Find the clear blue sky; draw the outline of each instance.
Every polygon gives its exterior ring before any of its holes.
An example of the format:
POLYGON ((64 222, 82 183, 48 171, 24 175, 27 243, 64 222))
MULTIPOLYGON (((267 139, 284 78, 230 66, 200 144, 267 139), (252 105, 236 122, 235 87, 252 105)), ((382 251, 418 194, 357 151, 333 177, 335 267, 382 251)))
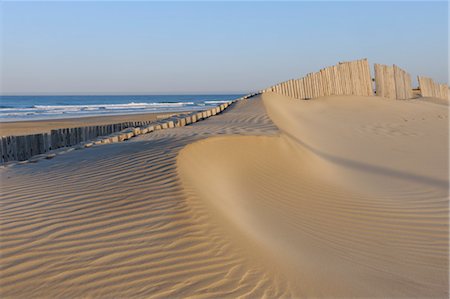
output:
POLYGON ((27 94, 32 93, 215 93, 246 92, 260 89, 287 79, 300 77, 308 73, 341 61, 367 57, 371 63, 396 64, 410 72, 413 77, 419 74, 429 76, 440 82, 448 82, 448 4, 443 2, 243 2, 96 2, 1 2, 1 93, 27 94))

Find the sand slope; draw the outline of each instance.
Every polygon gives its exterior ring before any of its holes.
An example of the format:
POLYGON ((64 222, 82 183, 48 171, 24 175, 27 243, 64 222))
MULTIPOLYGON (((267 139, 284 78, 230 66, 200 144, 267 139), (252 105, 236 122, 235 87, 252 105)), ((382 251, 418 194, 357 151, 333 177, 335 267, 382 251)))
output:
MULTIPOLYGON (((265 268, 280 271, 292 287, 292 292, 298 296, 317 297, 435 297, 446 298, 448 294, 448 172, 447 107, 416 101, 393 101, 372 97, 332 97, 306 101, 297 101, 274 94, 264 94, 263 99, 269 115, 281 131, 280 137, 222 137, 209 139, 189 145, 181 152, 178 163, 186 189, 193 189, 191 201, 215 215, 216 224, 229 234, 259 244, 248 249, 248 255, 260 254, 265 268)), ((242 240, 234 245, 243 247, 242 240)))

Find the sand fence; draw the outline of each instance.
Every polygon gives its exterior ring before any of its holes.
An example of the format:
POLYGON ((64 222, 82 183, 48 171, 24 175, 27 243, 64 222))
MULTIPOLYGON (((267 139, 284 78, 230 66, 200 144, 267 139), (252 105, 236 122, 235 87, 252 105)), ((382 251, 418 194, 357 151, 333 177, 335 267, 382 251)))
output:
MULTIPOLYGON (((203 120, 220 113, 232 105, 237 99, 209 109, 201 112, 197 111, 189 113, 181 114, 153 122, 147 121, 127 122, 105 125, 70 128, 66 128, 53 130, 49 133, 36 134, 20 136, 8 136, 0 137, 0 163, 4 164, 13 161, 18 161, 35 162, 42 159, 48 159, 52 158, 57 154, 59 150, 67 151, 91 147, 96 145, 119 142, 125 141, 138 135, 150 133, 157 130, 168 129, 178 127, 182 127, 203 120)), ((238 99, 238 100, 250 97, 250 95, 238 99)))
MULTIPOLYGON (((411 78, 410 74, 396 65, 391 66, 380 64, 374 64, 374 70, 375 78, 372 80, 370 68, 367 58, 348 62, 341 62, 336 65, 322 69, 320 71, 307 74, 306 76, 298 79, 291 79, 262 90, 261 93, 269 91, 288 96, 294 98, 303 100, 333 95, 348 95, 371 96, 375 94, 382 97, 401 100, 405 99, 409 99, 413 97, 411 78), (375 89, 373 86, 373 81, 375 81, 375 89)), ((422 97, 434 97, 448 99, 448 84, 436 84, 432 79, 418 76, 418 79, 422 97)))
POLYGON ((392 99, 409 99, 413 97, 411 80, 411 76, 404 70, 395 65, 391 66, 379 64, 375 64, 374 67, 375 73, 375 77, 376 95, 392 99))
POLYGON ((448 99, 449 92, 447 84, 443 84, 435 83, 431 78, 420 76, 418 76, 419 87, 421 92, 422 97, 434 97, 444 99, 448 99))
POLYGON ((369 96, 373 95, 372 83, 369 64, 366 58, 349 62, 341 62, 336 65, 322 69, 320 71, 307 74, 304 78, 292 79, 267 88, 262 92, 271 91, 298 99, 308 99, 332 95, 354 95, 369 96))

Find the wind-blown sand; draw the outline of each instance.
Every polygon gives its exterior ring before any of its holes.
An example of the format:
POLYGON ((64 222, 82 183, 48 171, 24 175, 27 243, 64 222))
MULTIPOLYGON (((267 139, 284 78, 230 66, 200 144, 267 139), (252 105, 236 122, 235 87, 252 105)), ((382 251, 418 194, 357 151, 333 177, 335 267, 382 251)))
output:
POLYGON ((395 101, 372 97, 329 97, 302 102, 268 92, 262 96, 240 102, 222 114, 186 127, 159 131, 135 138, 131 141, 67 153, 47 161, 2 169, 1 227, 0 290, 3 297, 222 297, 442 297, 448 297, 448 107, 424 101, 395 101))

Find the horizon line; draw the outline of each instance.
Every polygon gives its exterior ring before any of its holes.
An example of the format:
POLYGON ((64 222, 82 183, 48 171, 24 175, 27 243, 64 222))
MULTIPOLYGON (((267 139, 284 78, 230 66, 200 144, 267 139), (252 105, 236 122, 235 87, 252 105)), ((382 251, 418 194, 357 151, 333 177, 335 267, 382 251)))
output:
POLYGON ((250 91, 246 92, 188 92, 184 93, 180 92, 173 93, 163 92, 150 92, 146 93, 144 92, 134 93, 120 92, 116 93, 112 92, 54 92, 56 93, 48 92, 27 92, 21 93, 17 92, 5 93, 0 93, 0 96, 116 96, 120 95, 125 96, 129 95, 132 96, 142 96, 165 95, 172 95, 176 96, 181 95, 237 95, 253 93, 250 91))

